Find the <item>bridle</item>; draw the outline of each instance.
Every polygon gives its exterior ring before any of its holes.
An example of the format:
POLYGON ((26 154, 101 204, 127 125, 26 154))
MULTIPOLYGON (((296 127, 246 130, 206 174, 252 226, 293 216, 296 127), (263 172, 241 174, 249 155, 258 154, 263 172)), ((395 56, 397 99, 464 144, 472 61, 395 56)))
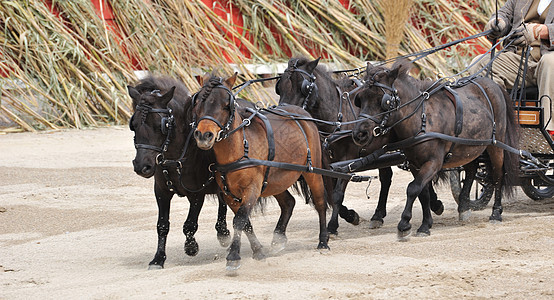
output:
MULTIPOLYGON (((392 112, 397 110, 401 107, 401 103, 400 98, 398 95, 398 91, 394 88, 394 84, 391 86, 386 85, 379 82, 375 81, 375 76, 379 73, 375 73, 370 81, 366 82, 367 87, 371 87, 373 86, 378 87, 382 90, 383 94, 380 105, 384 112, 380 113, 375 116, 373 116, 360 112, 358 117, 360 118, 368 119, 379 125, 373 128, 373 135, 376 137, 383 135, 387 133, 391 130, 393 126, 386 127, 386 124, 392 113, 392 112), (382 115, 384 117, 380 120, 375 117, 382 115)), ((359 100, 357 98, 354 103, 359 104, 359 100)))
MULTIPOLYGON (((161 122, 160 126, 162 134, 166 136, 165 140, 160 147, 155 145, 136 143, 136 134, 134 138, 134 143, 135 149, 143 149, 152 150, 158 152, 162 155, 167 151, 168 146, 170 142, 170 137, 173 131, 175 123, 173 114, 171 108, 160 109, 158 108, 154 108, 148 105, 140 104, 135 107, 135 112, 131 118, 129 123, 129 127, 131 131, 135 131, 136 128, 132 125, 134 119, 137 112, 141 111, 141 127, 145 122, 146 118, 149 113, 158 113, 161 117, 161 122)), ((154 90, 150 94, 160 95, 158 90, 154 90)))
MULTIPOLYGON (((316 78, 313 74, 301 69, 297 67, 298 60, 296 60, 293 66, 286 70, 292 73, 293 72, 299 72, 303 78, 301 86, 301 92, 304 97, 304 100, 302 104, 302 108, 305 109, 307 108, 311 95, 317 95, 318 88, 315 82, 316 78)), ((280 84, 281 79, 279 79, 276 84, 275 92, 280 95, 278 88, 279 82, 280 84)))
MULTIPOLYGON (((191 126, 194 130, 199 122, 206 119, 211 121, 215 123, 220 129, 217 134, 216 139, 216 143, 227 137, 238 129, 230 130, 235 117, 235 112, 236 108, 235 97, 229 88, 222 84, 222 79, 220 78, 220 83, 212 88, 220 88, 225 90, 229 96, 229 118, 225 125, 222 125, 220 121, 209 115, 205 115, 198 119, 196 113, 193 114, 193 120, 191 126)), ((195 107, 198 95, 198 93, 195 93, 192 98, 192 107, 195 107)), ((211 90, 206 94, 205 94, 204 98, 208 97, 209 93, 211 93, 211 90)))

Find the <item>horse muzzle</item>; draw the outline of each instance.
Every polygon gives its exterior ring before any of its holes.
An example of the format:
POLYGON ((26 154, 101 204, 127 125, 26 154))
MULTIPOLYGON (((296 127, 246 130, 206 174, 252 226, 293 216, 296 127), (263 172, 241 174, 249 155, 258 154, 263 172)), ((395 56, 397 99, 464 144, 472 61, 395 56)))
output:
POLYGON ((197 145, 200 149, 204 150, 208 150, 212 148, 215 143, 216 139, 216 136, 211 131, 201 132, 200 130, 196 130, 194 133, 194 137, 197 143, 197 145))
POLYGON ((143 163, 139 162, 136 158, 132 161, 134 168, 134 170, 136 174, 145 178, 149 178, 153 176, 155 172, 155 165, 148 163, 143 163))

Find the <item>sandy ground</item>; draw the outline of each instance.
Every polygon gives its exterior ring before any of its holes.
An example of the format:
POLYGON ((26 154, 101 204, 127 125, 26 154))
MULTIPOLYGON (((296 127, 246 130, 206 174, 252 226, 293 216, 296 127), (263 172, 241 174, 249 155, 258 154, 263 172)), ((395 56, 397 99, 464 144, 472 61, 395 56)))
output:
MULTIPOLYGON (((444 215, 436 216, 431 237, 410 237, 409 242, 397 242, 396 227, 404 203, 405 189, 411 175, 396 168, 387 217, 383 228, 370 230, 367 223, 377 203, 378 183, 352 183, 348 189, 345 204, 358 211, 364 221, 357 227, 341 221, 338 236, 329 241, 331 251, 323 254, 316 250, 318 232, 316 211, 299 199, 288 229, 289 242, 284 252, 261 261, 255 261, 245 237, 242 251, 243 261, 238 277, 225 276, 226 250, 219 245, 214 228, 217 210, 215 200, 207 201, 201 214, 197 236, 201 252, 195 257, 187 257, 183 250, 184 237, 181 230, 188 208, 188 201, 177 198, 173 200, 171 215, 172 227, 169 235, 165 269, 148 271, 147 266, 155 253, 157 208, 153 196, 153 179, 144 179, 134 174, 131 163, 134 153, 131 132, 124 126, 91 130, 0 135, 0 299, 311 299, 432 299, 443 298, 554 299, 554 200, 532 201, 519 190, 514 198, 505 201, 502 224, 489 224, 490 205, 485 211, 474 212, 468 224, 458 223, 456 208, 447 186, 439 187, 438 192, 445 205, 444 215)), ((265 213, 257 213, 252 217, 253 226, 262 243, 269 247, 279 210, 276 202, 270 201, 265 213)), ((413 224, 416 229, 421 221, 420 206, 415 204, 413 224)))

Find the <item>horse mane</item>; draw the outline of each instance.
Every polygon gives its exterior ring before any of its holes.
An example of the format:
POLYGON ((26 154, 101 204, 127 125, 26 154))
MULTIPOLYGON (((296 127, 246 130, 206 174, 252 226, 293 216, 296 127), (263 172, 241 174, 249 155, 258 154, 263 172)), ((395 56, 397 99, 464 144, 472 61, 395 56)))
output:
MULTIPOLYGON (((319 78, 323 78, 328 81, 338 86, 339 88, 344 89, 351 87, 354 82, 352 79, 347 76, 343 75, 336 75, 332 73, 327 65, 323 64, 318 64, 313 72, 314 75, 319 78), (336 76, 341 76, 337 79, 336 76)), ((312 60, 304 56, 300 56, 298 57, 294 57, 289 60, 289 65, 283 74, 283 75, 288 74, 287 76, 290 76, 290 74, 294 68, 294 66, 290 64, 290 62, 297 60, 297 65, 304 65, 312 60)))
MULTIPOLYGON (((159 90, 162 95, 171 89, 171 88, 175 87, 175 90, 173 98, 179 102, 183 103, 191 96, 189 91, 183 82, 179 80, 166 75, 148 75, 148 76, 140 80, 135 87, 139 93, 143 94, 144 93, 159 90)), ((133 107, 135 107, 139 103, 133 103, 133 107)))

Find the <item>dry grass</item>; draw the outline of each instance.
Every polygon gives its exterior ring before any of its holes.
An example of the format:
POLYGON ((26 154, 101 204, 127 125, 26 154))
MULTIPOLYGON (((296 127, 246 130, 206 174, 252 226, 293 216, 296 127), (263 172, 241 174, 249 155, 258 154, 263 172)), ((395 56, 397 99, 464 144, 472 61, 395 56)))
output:
MULTIPOLYGON (((16 1, 0 0, 0 71, 11 75, 0 83, 0 122, 4 127, 0 131, 28 131, 64 128, 78 128, 126 123, 129 117, 130 101, 126 93, 126 85, 137 81, 129 56, 135 57, 137 65, 152 72, 172 75, 184 81, 191 91, 198 89, 197 76, 217 68, 221 75, 230 75, 234 70, 226 58, 235 63, 243 81, 257 77, 245 68, 246 63, 267 64, 287 61, 291 55, 323 56, 324 60, 346 69, 364 66, 366 61, 382 60, 395 55, 411 53, 476 33, 475 25, 482 26, 494 10, 494 1, 459 1, 433 0, 387 1, 381 6, 374 1, 351 0, 347 9, 337 1, 301 0, 292 1, 276 0, 233 0, 233 12, 242 15, 243 26, 239 27, 231 24, 224 13, 222 18, 200 0, 108 0, 114 10, 116 21, 125 39, 113 34, 88 0, 65 1, 57 0, 52 1, 63 17, 59 18, 51 13, 42 0, 26 0, 16 1), (397 9, 400 2, 408 5, 413 2, 410 12, 417 24, 405 23, 407 9, 397 9), (248 51, 251 57, 245 57, 237 45, 248 51)), ((440 52, 417 62, 426 76, 440 74, 451 74, 467 64, 473 55, 472 50, 475 45, 489 47, 489 42, 482 38, 473 43, 461 45, 440 52)), ((271 101, 267 92, 254 86, 244 90, 240 96, 257 101, 271 101)))

